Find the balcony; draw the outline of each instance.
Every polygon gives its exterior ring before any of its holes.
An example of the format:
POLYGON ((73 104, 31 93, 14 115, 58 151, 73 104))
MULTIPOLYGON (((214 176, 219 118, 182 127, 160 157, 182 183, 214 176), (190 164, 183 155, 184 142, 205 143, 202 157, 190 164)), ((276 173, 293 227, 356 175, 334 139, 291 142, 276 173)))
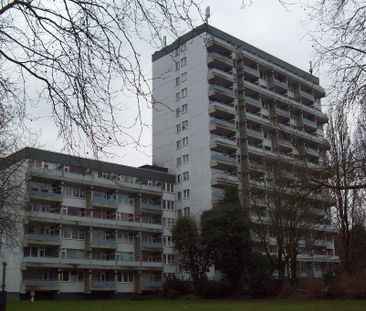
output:
POLYGON ((253 171, 261 173, 265 173, 265 166, 260 164, 258 164, 254 162, 249 161, 248 164, 248 168, 253 171))
POLYGON ((315 101, 314 95, 305 91, 300 89, 300 96, 303 98, 313 102, 315 101))
POLYGON ((22 281, 23 285, 24 286, 26 291, 56 291, 60 290, 60 282, 57 280, 52 280, 34 279, 27 279, 22 281))
POLYGON ((141 208, 146 211, 160 213, 162 212, 162 209, 160 204, 146 203, 142 203, 141 208))
POLYGON ((244 83, 244 87, 245 89, 249 89, 255 92, 257 92, 273 98, 285 104, 290 105, 300 110, 302 110, 315 115, 319 120, 323 122, 327 122, 328 118, 326 114, 325 114, 319 110, 313 108, 302 104, 288 97, 274 92, 264 88, 262 88, 255 84, 249 81, 245 80, 242 82, 244 83))
POLYGON ((278 141, 278 145, 281 147, 292 150, 293 149, 293 145, 291 141, 281 138, 279 138, 278 141))
POLYGON ((56 235, 36 234, 31 233, 28 233, 24 234, 24 239, 25 243, 29 244, 29 243, 33 244, 52 245, 60 245, 61 242, 58 234, 56 235))
POLYGON ((230 175, 223 172, 214 172, 212 176, 212 185, 220 188, 224 188, 228 187, 237 186, 239 181, 237 176, 230 175))
POLYGON ((228 119, 232 119, 236 116, 236 112, 234 108, 234 107, 217 102, 210 102, 209 105, 209 111, 210 115, 217 117, 228 119))
POLYGON ((261 140, 265 139, 264 138, 263 132, 261 131, 259 131, 251 129, 246 129, 246 132, 247 136, 261 140))
POLYGON ((158 250, 162 250, 163 246, 161 242, 156 242, 142 241, 142 248, 145 249, 158 250))
POLYGON ((254 77, 259 78, 260 74, 257 68, 254 68, 247 65, 243 64, 242 69, 243 67, 244 72, 253 76, 254 77))
POLYGON ((210 131, 217 134, 230 135, 235 134, 236 132, 236 128, 235 123, 219 119, 213 118, 210 121, 210 131))
POLYGON ((213 153, 212 156, 211 167, 214 167, 220 169, 232 169, 236 167, 237 165, 237 161, 235 157, 226 156, 226 155, 219 153, 213 153))
POLYGON ((230 102, 234 101, 235 97, 235 93, 234 93, 233 89, 227 88, 214 84, 209 86, 209 97, 218 100, 216 101, 230 102))
POLYGON ((206 44, 207 49, 211 52, 213 51, 222 54, 230 54, 233 52, 233 48, 230 43, 227 42, 216 37, 215 38, 211 37, 212 38, 207 39, 206 44))
POLYGON ((274 86, 286 91, 288 90, 288 84, 286 80, 281 80, 274 78, 273 80, 273 84, 274 86))
POLYGON ((290 119, 291 115, 290 116, 290 111, 286 110, 276 107, 276 112, 278 116, 283 117, 287 119, 290 119))
POLYGON ((113 208, 117 208, 118 204, 116 200, 112 199, 108 199, 103 197, 95 197, 93 194, 92 201, 92 205, 95 206, 108 207, 113 208))
POLYGON ((211 149, 219 152, 226 153, 232 153, 236 151, 237 149, 236 141, 231 139, 216 135, 211 135, 211 140, 210 145, 211 149))
POLYGON ((142 289, 145 290, 160 290, 158 289, 162 288, 162 282, 160 281, 143 281, 142 284, 142 289))
POLYGON ((308 147, 304 149, 306 150, 305 151, 307 155, 311 157, 316 159, 319 158, 320 155, 318 151, 312 148, 308 147))
POLYGON ((318 127, 316 121, 311 120, 306 118, 303 118, 303 122, 304 126, 305 126, 311 129, 318 129, 318 127))
POLYGON ((90 246, 93 248, 98 248, 111 249, 115 249, 117 246, 117 242, 116 240, 108 239, 95 239, 93 238, 90 243, 90 246))
POLYGON ((93 291, 114 291, 116 290, 116 286, 115 281, 93 281, 92 279, 90 286, 90 290, 93 291))
POLYGON ((261 100, 260 102, 259 98, 256 98, 248 96, 244 96, 244 99, 245 103, 261 109, 262 107, 261 100))
POLYGON ((216 68, 210 68, 208 72, 208 79, 211 83, 225 86, 230 85, 231 85, 235 82, 234 78, 232 74, 216 68))
POLYGON ((45 200, 53 201, 58 202, 62 202, 63 198, 63 194, 54 192, 41 190, 32 189, 28 189, 28 193, 30 197, 34 199, 45 200))

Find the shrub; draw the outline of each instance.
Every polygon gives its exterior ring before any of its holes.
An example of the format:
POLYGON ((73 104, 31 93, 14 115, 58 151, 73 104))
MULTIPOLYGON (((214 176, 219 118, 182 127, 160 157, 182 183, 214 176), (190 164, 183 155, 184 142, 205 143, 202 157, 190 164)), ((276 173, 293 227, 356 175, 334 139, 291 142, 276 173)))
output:
POLYGON ((206 298, 224 298, 229 296, 232 294, 230 284, 227 280, 223 279, 219 281, 208 281, 203 284, 202 285, 200 293, 199 293, 201 297, 206 298))
POLYGON ((187 281, 181 280, 175 277, 172 278, 169 278, 164 281, 163 286, 163 291, 164 295, 168 298, 174 298, 191 293, 192 291, 191 281, 187 281))

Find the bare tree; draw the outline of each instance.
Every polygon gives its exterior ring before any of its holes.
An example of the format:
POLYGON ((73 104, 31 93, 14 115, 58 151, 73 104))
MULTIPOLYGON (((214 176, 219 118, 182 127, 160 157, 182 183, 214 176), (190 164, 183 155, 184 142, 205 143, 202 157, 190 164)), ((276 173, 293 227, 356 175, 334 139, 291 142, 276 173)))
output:
MULTIPOLYGON (((355 261, 354 250, 358 246, 354 244, 353 228, 358 225, 364 226, 364 216, 363 203, 364 190, 352 188, 348 187, 358 182, 363 178, 364 172, 364 167, 363 162, 357 156, 361 153, 356 151, 354 140, 351 139, 351 130, 349 124, 349 115, 346 108, 341 104, 331 109, 330 119, 327 131, 327 138, 330 144, 329 157, 329 163, 333 173, 330 177, 329 182, 331 186, 329 189, 336 203, 334 211, 335 221, 338 227, 340 240, 342 245, 342 252, 343 256, 342 261, 344 270, 351 274, 353 271, 355 261)), ((364 158, 364 149, 362 156, 364 158)))
POLYGON ((163 46, 163 36, 176 37, 188 27, 193 27, 192 14, 202 15, 194 0, 93 0, 87 1, 65 0, 61 1, 43 0, 1 0, 0 8, 0 92, 11 107, 17 106, 24 110, 30 107, 34 98, 49 104, 49 109, 61 135, 70 149, 76 150, 79 144, 85 144, 97 154, 106 147, 113 145, 123 146, 132 142, 138 145, 141 133, 134 137, 128 130, 135 125, 144 126, 141 111, 143 103, 150 104, 150 87, 141 64, 141 43, 146 42, 160 48, 163 46), (117 118, 125 104, 124 100, 132 95, 136 96, 136 116, 130 123, 120 124, 117 118))
POLYGON ((260 191, 252 190, 251 195, 252 215, 254 219, 253 229, 267 255, 277 269, 279 278, 283 280, 286 274, 294 285, 297 280, 297 275, 298 255, 306 251, 311 251, 318 232, 324 229, 326 213, 324 203, 324 196, 318 195, 316 190, 311 186, 306 186, 306 182, 303 178, 290 181, 283 178, 277 178, 275 182, 270 185, 264 195, 261 189, 260 191), (317 208, 314 208, 314 202, 317 202, 317 208))

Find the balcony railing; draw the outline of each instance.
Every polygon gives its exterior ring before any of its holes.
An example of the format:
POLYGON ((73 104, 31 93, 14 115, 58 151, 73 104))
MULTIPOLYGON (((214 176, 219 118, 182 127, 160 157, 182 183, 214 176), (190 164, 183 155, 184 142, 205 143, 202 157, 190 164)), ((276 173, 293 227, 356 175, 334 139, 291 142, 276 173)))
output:
POLYGON ((288 86, 287 81, 277 80, 279 79, 273 79, 273 83, 274 85, 282 88, 283 89, 287 90, 288 88, 288 86))
POLYGON ((25 240, 41 242, 45 241, 49 241, 58 243, 60 242, 60 238, 58 234, 56 235, 37 234, 32 233, 27 233, 23 236, 25 240))
POLYGON ((304 118, 303 117, 303 121, 304 125, 306 125, 313 128, 317 129, 318 127, 317 128, 317 123, 314 121, 304 118))
POLYGON ((235 111, 234 107, 221 103, 213 101, 209 103, 209 107, 211 111, 218 110, 223 112, 229 115, 233 115, 234 116, 236 115, 236 111, 235 111))
POLYGON ((244 96, 244 100, 245 102, 258 108, 262 108, 262 105, 260 100, 259 99, 248 96, 244 96))
POLYGON ((213 154, 212 157, 212 159, 225 162, 228 163, 236 165, 237 161, 236 158, 231 157, 223 155, 224 154, 213 154))
POLYGON ((289 119, 290 117, 290 111, 282 109, 277 107, 276 109, 276 113, 279 115, 289 119))
POLYGON ((40 290, 59 290, 60 286, 60 282, 57 280, 53 280, 33 279, 24 279, 23 281, 23 285, 27 288, 32 288, 40 290))
POLYGON ((259 77, 259 75, 260 75, 258 70, 257 68, 253 68, 249 66, 243 64, 243 67, 244 71, 248 73, 253 75, 254 76, 259 77))
POLYGON ((208 76, 209 80, 215 77, 223 79, 232 83, 234 82, 234 80, 233 75, 224 71, 220 70, 216 68, 211 68, 210 70, 209 68, 208 76))
POLYGON ((235 96, 234 91, 232 89, 224 87, 214 84, 213 84, 209 86, 209 92, 217 92, 231 98, 234 98, 235 96))
POLYGON ((142 242, 142 246, 143 248, 156 249, 162 249, 163 246, 161 242, 153 242, 144 241, 142 242))
POLYGON ((43 191, 39 190, 32 189, 28 189, 28 193, 31 195, 34 195, 46 200, 61 201, 63 200, 63 195, 60 193, 43 191))
POLYGON ((103 198, 104 197, 97 197, 93 196, 92 201, 93 204, 98 205, 106 206, 114 208, 116 208, 118 204, 116 200, 103 198))
POLYGON ((116 240, 102 239, 97 239, 93 238, 91 241, 91 246, 94 247, 114 248, 118 247, 117 246, 117 242, 116 240))
POLYGON ((264 138, 263 132, 250 129, 248 129, 246 130, 247 136, 249 136, 254 137, 263 140, 261 139, 265 139, 264 138))
POLYGON ((313 94, 306 92, 300 89, 300 96, 307 99, 311 101, 314 101, 315 99, 313 94))
POLYGON ((111 290, 115 289, 116 285, 115 281, 91 281, 91 288, 98 289, 111 289, 111 290))
POLYGON ((231 130, 236 131, 235 123, 230 122, 223 120, 215 118, 210 120, 210 124, 215 125, 222 126, 226 128, 231 130))
POLYGON ((157 211, 161 211, 161 205, 159 204, 146 203, 142 203, 142 208, 146 210, 157 211))

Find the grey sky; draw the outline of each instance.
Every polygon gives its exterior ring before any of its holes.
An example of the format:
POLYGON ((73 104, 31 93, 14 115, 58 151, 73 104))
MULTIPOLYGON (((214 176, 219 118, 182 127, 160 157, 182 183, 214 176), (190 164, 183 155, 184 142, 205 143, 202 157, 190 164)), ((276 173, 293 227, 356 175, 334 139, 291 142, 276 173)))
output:
MULTIPOLYGON (((240 10, 241 0, 205 0, 201 5, 203 11, 208 4, 211 8, 211 17, 208 23, 294 65, 306 71, 309 69, 309 60, 311 60, 312 51, 310 39, 306 35, 304 26, 307 16, 303 8, 298 4, 289 6, 285 8, 276 0, 254 0, 252 5, 240 10)), ((138 149, 133 148, 113 149, 112 151, 119 155, 106 160, 128 165, 137 166, 151 162, 151 110, 146 107, 143 112, 145 123, 149 125, 143 129, 142 143, 146 146, 138 149)), ((43 118, 33 122, 33 127, 40 131, 39 143, 41 148, 57 151, 62 151, 63 144, 61 140, 56 140, 57 130, 50 119, 43 118)), ((151 73, 151 55, 155 49, 145 44, 141 46, 143 67, 146 68, 145 72, 149 77, 151 73)), ((121 122, 124 122, 133 115, 134 98, 126 98, 126 110, 121 117, 121 122)), ((38 115, 48 115, 43 106, 36 109, 38 115)), ((322 84, 324 84, 322 73, 314 73, 319 76, 322 84)), ((135 134, 137 135, 139 129, 135 128, 135 134)), ((197 26, 201 23, 197 20, 197 26)))

